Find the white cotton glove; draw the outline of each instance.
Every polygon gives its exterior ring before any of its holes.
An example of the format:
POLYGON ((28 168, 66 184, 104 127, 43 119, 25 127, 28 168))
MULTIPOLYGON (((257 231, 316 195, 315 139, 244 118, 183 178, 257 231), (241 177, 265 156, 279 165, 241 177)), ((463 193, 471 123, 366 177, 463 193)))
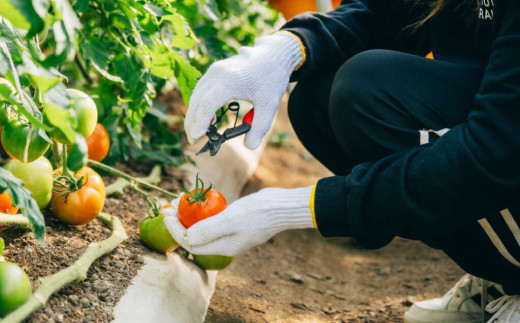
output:
POLYGON ((189 142, 193 143, 205 134, 217 110, 233 98, 252 102, 255 110, 252 126, 245 139, 245 146, 251 149, 257 148, 268 131, 272 123, 280 101, 287 86, 291 73, 302 61, 302 49, 296 38, 286 33, 280 32, 269 36, 260 37, 255 43, 255 47, 242 47, 237 55, 213 64, 199 81, 192 94, 185 120, 185 129, 189 142))
POLYGON ((186 229, 179 221, 177 215, 178 200, 172 201, 172 208, 164 211, 165 217, 165 224, 173 238, 184 248, 191 253, 203 255, 217 255, 234 256, 266 241, 279 232, 290 229, 313 228, 313 222, 308 200, 312 191, 312 186, 302 188, 292 189, 269 188, 264 189, 256 193, 242 198, 229 205, 224 211, 219 214, 201 221, 186 229))

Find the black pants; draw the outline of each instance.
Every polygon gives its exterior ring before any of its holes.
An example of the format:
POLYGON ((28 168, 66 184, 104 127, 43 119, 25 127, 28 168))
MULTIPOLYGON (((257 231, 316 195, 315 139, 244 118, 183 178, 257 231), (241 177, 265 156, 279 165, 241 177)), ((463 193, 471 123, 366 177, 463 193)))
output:
MULTIPOLYGON (((480 64, 472 62, 450 62, 426 59, 421 57, 385 50, 370 50, 350 58, 338 71, 325 71, 299 83, 291 94, 289 102, 289 117, 300 140, 317 159, 337 175, 347 175, 353 167, 362 162, 376 161, 388 155, 413 146, 433 142, 452 127, 464 122, 473 106, 473 99, 479 88, 484 69, 480 64)), ((432 247, 441 249, 468 273, 502 284, 509 294, 520 294, 520 244, 504 222, 506 214, 486 215, 486 223, 468 223, 466 227, 422 241, 432 247)))

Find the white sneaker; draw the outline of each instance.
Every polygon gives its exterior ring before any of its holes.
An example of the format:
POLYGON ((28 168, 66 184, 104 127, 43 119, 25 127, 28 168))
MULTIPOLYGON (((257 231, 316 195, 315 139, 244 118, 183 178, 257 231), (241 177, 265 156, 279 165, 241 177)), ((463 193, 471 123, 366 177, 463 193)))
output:
POLYGON ((495 314, 486 322, 488 323, 516 323, 520 322, 520 295, 516 295, 514 296, 504 296, 493 301, 489 303, 486 307, 486 312, 495 314))
MULTIPOLYGON (((469 275, 465 275, 454 287, 443 296, 439 298, 417 302, 404 314, 404 323, 481 323, 483 318, 483 312, 481 307, 481 303, 483 288, 482 279, 469 275)), ((491 282, 487 282, 487 301, 493 301, 505 295, 501 286, 491 282)))

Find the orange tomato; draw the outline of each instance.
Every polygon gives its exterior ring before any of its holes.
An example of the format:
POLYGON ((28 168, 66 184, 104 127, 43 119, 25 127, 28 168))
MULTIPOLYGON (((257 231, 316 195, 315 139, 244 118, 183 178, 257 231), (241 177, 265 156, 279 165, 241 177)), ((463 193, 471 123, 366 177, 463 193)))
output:
POLYGON ((13 202, 11 197, 7 191, 6 189, 4 192, 0 194, 0 213, 13 214, 17 214, 19 208, 13 205, 13 202))
MULTIPOLYGON (((309 11, 317 11, 316 0, 268 0, 269 4, 276 10, 283 14, 286 20, 289 20, 295 16, 301 13, 309 11)), ((333 9, 339 6, 342 0, 332 0, 332 5, 333 9)))
MULTIPOLYGON (((180 200, 178 208, 178 216, 181 223, 187 228, 191 227, 194 224, 199 221, 215 215, 224 210, 227 206, 226 200, 222 194, 214 189, 210 189, 204 196, 207 200, 199 202, 189 202, 190 196, 185 193, 180 200)), ((195 190, 191 190, 190 193, 195 194, 195 190)))
MULTIPOLYGON (((67 193, 64 188, 55 185, 53 188, 59 192, 53 192, 52 199, 52 206, 51 211, 56 217, 67 224, 78 225, 85 224, 96 218, 103 208, 106 196, 104 183, 100 175, 88 167, 84 167, 74 175, 78 179, 83 178, 82 182, 83 186, 78 190, 67 193)), ((55 176, 61 175, 59 171, 55 171, 55 176)))
POLYGON ((108 133, 103 125, 98 122, 94 131, 91 136, 87 137, 88 153, 89 159, 100 162, 107 156, 110 148, 110 141, 108 133))

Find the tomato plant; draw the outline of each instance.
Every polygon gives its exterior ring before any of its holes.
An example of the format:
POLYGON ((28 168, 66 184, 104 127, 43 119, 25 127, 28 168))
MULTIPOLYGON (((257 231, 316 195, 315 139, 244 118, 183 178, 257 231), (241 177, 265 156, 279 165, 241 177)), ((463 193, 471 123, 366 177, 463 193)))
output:
POLYGON ((74 180, 67 176, 64 171, 55 171, 56 180, 54 186, 52 196, 52 204, 51 211, 56 217, 67 224, 78 225, 85 224, 96 218, 103 208, 106 196, 104 183, 102 177, 89 167, 85 167, 73 175, 74 180))
POLYGON ((39 207, 43 208, 47 206, 51 200, 53 183, 53 169, 51 164, 45 157, 42 157, 30 163, 23 163, 12 159, 5 167, 5 169, 11 172, 16 177, 24 182, 25 186, 32 194, 32 196, 36 201, 39 207))
POLYGON ((105 128, 102 124, 98 123, 95 128, 94 132, 87 138, 88 154, 89 159, 94 160, 100 162, 107 156, 110 148, 110 141, 108 133, 105 128))
POLYGON ((6 316, 6 315, 25 303, 31 294, 32 290, 30 281, 26 273, 17 265, 13 263, 5 261, 0 261, 0 317, 6 316))
MULTIPOLYGON (((171 236, 164 223, 164 214, 159 210, 154 210, 152 214, 141 221, 139 229, 141 240, 146 246, 153 250, 163 253, 175 250, 179 245, 171 236)), ((161 209, 171 208, 171 205, 167 205, 161 209)))
POLYGON ((11 197, 7 191, 4 191, 4 192, 0 194, 0 213, 11 214, 15 214, 18 212, 19 208, 15 205, 14 205, 11 197))

